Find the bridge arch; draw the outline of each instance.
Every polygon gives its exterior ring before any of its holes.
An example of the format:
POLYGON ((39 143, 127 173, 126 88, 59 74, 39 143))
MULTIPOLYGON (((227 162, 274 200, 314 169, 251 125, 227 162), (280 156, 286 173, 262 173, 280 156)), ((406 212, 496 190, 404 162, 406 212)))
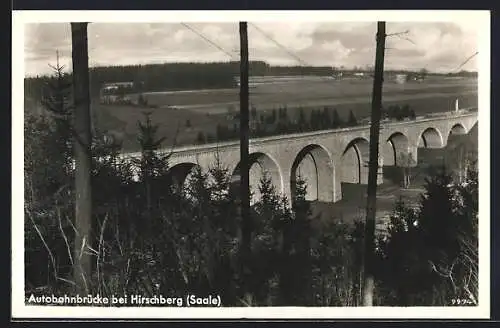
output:
POLYGON ((463 124, 459 123, 457 123, 452 126, 449 131, 447 137, 446 143, 447 147, 449 147, 453 148, 456 146, 458 146, 463 139, 468 133, 468 132, 466 128, 463 124))
POLYGON ((361 184, 366 184, 368 179, 368 172, 369 150, 369 141, 360 137, 353 140, 347 145, 342 155, 341 162, 341 182, 361 184))
POLYGON ((384 166, 402 166, 406 164, 405 157, 409 151, 409 138, 404 134, 400 132, 395 132, 385 142, 382 147, 382 154, 383 162, 384 166))
POLYGON ((448 134, 449 135, 464 135, 468 133, 468 132, 464 125, 460 123, 456 123, 458 124, 453 125, 450 130, 448 134))
MULTIPOLYGON (((249 155, 250 165, 249 175, 250 179, 250 189, 252 194, 251 201, 252 204, 258 201, 261 197, 259 187, 261 178, 267 175, 270 179, 276 190, 279 194, 283 192, 283 182, 281 170, 276 161, 270 155, 260 152, 255 152, 249 155)), ((240 178, 240 167, 241 163, 238 163, 233 172, 231 182, 231 192, 239 194, 240 178)))
POLYGON ((439 130, 433 127, 430 127, 426 129, 420 134, 418 146, 420 148, 431 148, 431 149, 444 147, 443 137, 442 136, 439 130))
POLYGON ((172 185, 175 191, 181 192, 187 190, 185 188, 188 184, 193 173, 196 168, 200 168, 198 164, 191 162, 185 162, 174 165, 170 168, 167 173, 169 178, 171 179, 172 185))
POLYGON ((290 187, 292 199, 294 198, 295 183, 299 176, 306 181, 307 189, 306 200, 313 201, 317 200, 325 202, 331 202, 335 201, 336 192, 335 187, 335 167, 330 153, 322 146, 316 144, 312 144, 303 148, 297 155, 292 165, 290 180, 290 187))

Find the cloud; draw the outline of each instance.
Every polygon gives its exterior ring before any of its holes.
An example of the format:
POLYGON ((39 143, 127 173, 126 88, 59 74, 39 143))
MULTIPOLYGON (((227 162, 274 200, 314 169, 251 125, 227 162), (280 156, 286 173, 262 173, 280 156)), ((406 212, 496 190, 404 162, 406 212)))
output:
MULTIPOLYGON (((188 28, 180 23, 92 23, 88 27, 89 61, 91 66, 138 64, 170 62, 237 60, 239 51, 239 32, 237 23, 189 23, 188 28)), ((272 64, 285 64, 300 65, 294 56, 300 57, 302 61, 312 65, 327 65, 347 67, 373 65, 374 61, 376 24, 371 22, 330 23, 323 22, 261 22, 257 24, 250 23, 248 28, 249 40, 249 55, 251 60, 264 60, 272 64)), ((389 36, 387 40, 386 67, 392 67, 414 69, 426 68, 432 70, 452 70, 477 50, 477 32, 475 26, 465 23, 393 23, 387 22, 387 34, 409 30, 403 37, 389 36)), ((27 24, 25 31, 25 68, 28 75, 49 73, 49 64, 54 64, 56 59, 56 49, 59 53, 60 62, 66 65, 71 64, 71 38, 70 23, 27 24)), ((463 69, 475 69, 476 62, 473 58, 463 69)))
POLYGON ((26 73, 31 74, 44 73, 50 70, 48 64, 53 64, 56 60, 56 51, 59 51, 60 58, 62 63, 67 65, 71 56, 71 49, 70 28, 69 24, 27 24, 25 31, 25 44, 24 48, 26 73))

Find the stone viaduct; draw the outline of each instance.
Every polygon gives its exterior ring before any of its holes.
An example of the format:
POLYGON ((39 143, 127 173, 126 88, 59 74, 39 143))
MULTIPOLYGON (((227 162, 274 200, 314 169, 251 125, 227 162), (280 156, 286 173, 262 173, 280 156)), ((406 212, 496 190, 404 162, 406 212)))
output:
MULTIPOLYGON (((278 191, 290 198, 296 177, 300 175, 307 183, 307 199, 328 202, 336 202, 342 198, 341 183, 366 184, 368 179, 369 139, 369 123, 366 125, 346 128, 251 139, 249 149, 251 159, 250 182, 255 199, 259 197, 257 185, 263 173, 267 173, 278 191)), ((382 170, 386 167, 417 165, 418 148, 438 149, 446 146, 450 135, 465 134, 478 122, 477 111, 461 110, 453 113, 443 113, 417 117, 415 120, 401 121, 382 121, 379 142, 379 183, 383 182, 382 170)), ((170 171, 182 183, 195 166, 199 165, 203 171, 213 166, 218 155, 219 162, 233 173, 233 181, 239 180, 239 162, 240 158, 239 141, 233 141, 215 144, 208 144, 175 148, 169 160, 170 171)), ((125 153, 125 157, 137 157, 140 153, 125 153)))

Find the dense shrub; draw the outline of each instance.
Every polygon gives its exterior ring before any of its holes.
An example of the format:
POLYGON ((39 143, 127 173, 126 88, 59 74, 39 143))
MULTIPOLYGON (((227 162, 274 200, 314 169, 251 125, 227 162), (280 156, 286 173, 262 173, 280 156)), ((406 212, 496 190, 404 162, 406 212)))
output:
POLYGON ((459 184, 452 181, 451 177, 443 168, 429 177, 419 207, 413 208, 406 205, 401 201, 397 202, 391 220, 388 239, 381 244, 380 259, 380 278, 384 286, 392 291, 386 302, 395 305, 452 305, 453 300, 466 300, 466 304, 477 304, 478 236, 477 224, 478 216, 478 193, 477 174, 470 170, 466 182, 459 184))

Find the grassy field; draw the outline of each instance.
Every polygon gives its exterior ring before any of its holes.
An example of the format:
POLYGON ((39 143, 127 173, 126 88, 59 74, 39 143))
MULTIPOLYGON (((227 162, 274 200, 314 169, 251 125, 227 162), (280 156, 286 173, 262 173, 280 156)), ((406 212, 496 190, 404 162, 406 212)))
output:
POLYGON ((223 120, 223 118, 191 112, 187 110, 164 108, 160 109, 140 108, 133 106, 97 105, 93 106, 97 119, 97 125, 103 129, 109 131, 123 141, 123 151, 135 151, 139 149, 137 141, 138 125, 138 121, 144 119, 144 113, 150 112, 153 123, 158 125, 157 136, 166 138, 163 144, 164 147, 171 147, 175 145, 182 145, 193 144, 199 131, 207 132, 205 131, 215 132, 215 126, 223 120), (185 125, 188 119, 191 125, 190 128, 185 125))
MULTIPOLYGON (((341 104, 346 102, 353 103, 370 101, 372 86, 372 80, 327 80, 323 81, 311 81, 280 83, 271 83, 258 86, 250 90, 250 102, 259 109, 268 109, 285 105, 289 107, 301 106, 305 107, 341 104)), ((157 92, 144 94, 150 103, 160 106, 177 106, 198 111, 217 113, 226 112, 228 106, 238 105, 238 89, 225 89, 221 90, 213 90, 173 92, 157 92)), ((426 94, 434 94, 459 95, 477 92, 477 81, 470 79, 452 80, 442 79, 427 80, 423 82, 409 82, 405 84, 399 84, 389 81, 384 84, 384 98, 398 100, 409 97, 416 98, 421 97, 426 94)))
MULTIPOLYGON (((151 111, 154 123, 159 124, 158 134, 167 138, 164 146, 193 144, 199 131, 215 135, 216 124, 231 124, 227 119, 227 110, 231 106, 238 111, 238 89, 223 89, 221 90, 210 90, 152 93, 143 94, 149 103, 158 106, 158 108, 116 105, 99 105, 97 99, 93 103, 93 110, 97 120, 97 125, 118 135, 123 141, 124 150, 136 150, 137 121, 143 117, 142 112, 151 111)), ((336 108, 341 118, 346 119, 351 109, 359 121, 370 114, 371 91, 372 85, 370 80, 350 80, 336 81, 332 80, 317 82, 298 82, 283 84, 271 84, 251 89, 251 101, 260 113, 269 113, 274 108, 287 105, 289 117, 293 119, 298 113, 298 108, 302 107, 306 113, 311 109, 327 106, 336 108)), ((447 80, 442 78, 441 80, 432 80, 402 84, 387 81, 384 85, 384 107, 391 104, 408 105, 419 115, 432 112, 448 111, 454 109, 454 102, 458 97, 461 108, 477 106, 477 82, 471 79, 447 80)))

